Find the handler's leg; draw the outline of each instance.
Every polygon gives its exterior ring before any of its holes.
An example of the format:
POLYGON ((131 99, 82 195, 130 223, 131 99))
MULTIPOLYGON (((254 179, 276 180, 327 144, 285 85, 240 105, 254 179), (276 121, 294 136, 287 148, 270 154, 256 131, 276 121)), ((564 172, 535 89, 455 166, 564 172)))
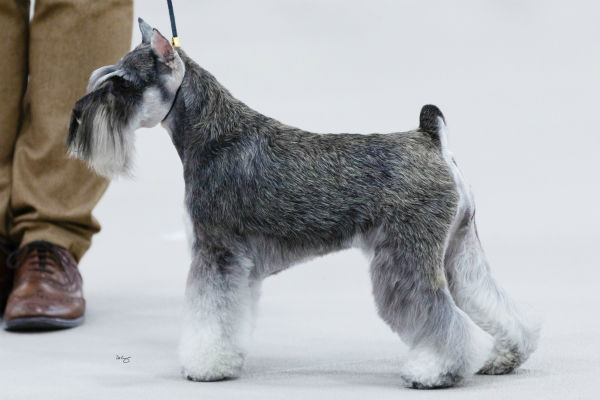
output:
POLYGON ((50 0, 36 0, 33 20, 29 27, 29 80, 25 96, 23 118, 14 148, 9 206, 9 238, 13 247, 21 247, 9 259, 15 268, 15 276, 4 314, 4 328, 10 330, 32 330, 53 329, 79 326, 83 321, 85 308, 81 277, 77 268, 77 262, 89 247, 92 234, 99 230, 99 226, 90 213, 107 186, 107 182, 97 176, 81 163, 66 156, 66 135, 71 110, 76 100, 83 95, 89 75, 97 67, 115 62, 129 49, 132 24, 132 1, 50 0))
POLYGON ((0 50, 3 56, 0 60, 0 199, 0 315, 3 311, 3 305, 11 286, 11 275, 6 267, 6 256, 8 252, 8 237, 9 204, 11 183, 13 150, 22 115, 21 105, 27 81, 27 56, 29 13, 29 1, 0 0, 0 24, 3 38, 0 42, 0 50))
POLYGON ((99 225, 92 215, 92 210, 107 187, 107 182, 96 175, 79 161, 67 158, 65 142, 70 115, 74 102, 84 94, 89 75, 94 69, 107 64, 113 64, 129 50, 132 30, 132 0, 95 1, 87 0, 37 0, 30 28, 30 43, 29 47, 30 79, 27 91, 27 103, 25 120, 15 146, 12 177, 11 206, 13 217, 10 237, 15 244, 21 245, 40 240, 47 241, 67 249, 79 260, 90 245, 91 236, 99 230, 99 225))

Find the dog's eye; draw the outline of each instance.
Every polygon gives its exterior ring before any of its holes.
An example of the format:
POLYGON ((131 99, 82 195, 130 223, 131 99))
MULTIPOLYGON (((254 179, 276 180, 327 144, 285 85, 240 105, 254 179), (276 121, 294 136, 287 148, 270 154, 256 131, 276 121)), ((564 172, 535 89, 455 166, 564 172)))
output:
POLYGON ((143 82, 136 73, 135 71, 121 70, 120 69, 120 73, 112 77, 112 79, 119 80, 120 84, 126 87, 132 87, 139 88, 143 86, 143 82))
POLYGON ((131 71, 125 70, 119 70, 119 72, 118 76, 123 79, 130 82, 134 82, 135 80, 135 75, 131 71))

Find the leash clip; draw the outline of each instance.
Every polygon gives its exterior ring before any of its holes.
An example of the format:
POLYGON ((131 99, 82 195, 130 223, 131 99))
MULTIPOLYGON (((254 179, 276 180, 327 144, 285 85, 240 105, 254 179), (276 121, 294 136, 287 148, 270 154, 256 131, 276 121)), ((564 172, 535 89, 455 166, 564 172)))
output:
POLYGON ((180 46, 180 42, 179 38, 177 34, 177 30, 176 26, 175 19, 172 2, 171 0, 167 0, 167 4, 170 18, 172 33, 172 45, 177 48, 181 47, 180 46))

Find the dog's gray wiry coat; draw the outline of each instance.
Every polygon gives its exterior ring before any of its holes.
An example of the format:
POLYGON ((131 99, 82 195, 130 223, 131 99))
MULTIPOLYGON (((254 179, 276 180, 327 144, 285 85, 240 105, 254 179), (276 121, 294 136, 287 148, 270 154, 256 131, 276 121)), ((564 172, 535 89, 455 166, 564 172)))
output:
MULTIPOLYGON (((175 54, 160 35, 141 22, 144 42, 107 71, 95 73, 90 81, 92 92, 76 105, 69 137, 70 152, 94 165, 96 143, 125 143, 134 117, 112 116, 108 97, 132 110, 161 104, 168 113, 163 121, 183 162, 186 191, 186 205, 194 229, 193 258, 186 293, 186 314, 180 351, 185 375, 192 380, 216 380, 238 376, 243 363, 261 279, 305 259, 354 246, 360 246, 370 256, 373 291, 380 316, 412 347, 403 368, 403 377, 408 386, 420 388, 448 386, 479 369, 487 373, 506 373, 521 364, 534 349, 537 330, 520 316, 519 310, 492 278, 475 230, 472 196, 446 145, 445 120, 436 106, 424 106, 418 130, 388 134, 316 134, 282 124, 255 111, 233 97, 216 79, 179 49, 175 54), (109 134, 81 121, 83 115, 96 116, 98 106, 115 129, 109 134), (164 87, 168 77, 185 66, 185 72, 178 89, 164 87), (100 135, 113 135, 113 140, 101 139, 100 135), (98 78, 112 72, 118 77, 98 78)), ((112 170, 111 165, 96 170, 112 170)))
MULTIPOLYGON (((258 113, 237 100, 206 71, 198 66, 180 51, 186 66, 186 74, 172 110, 167 119, 174 144, 183 162, 186 187, 186 203, 200 241, 199 246, 209 246, 223 256, 217 267, 226 269, 238 243, 251 244, 251 252, 263 252, 266 248, 285 250, 281 258, 298 258, 348 247, 356 234, 369 236, 375 230, 388 233, 386 239, 404 247, 402 257, 411 260, 417 258, 423 263, 423 272, 433 284, 439 285, 443 243, 455 213, 458 199, 455 185, 441 154, 436 125, 429 125, 431 133, 421 130, 403 133, 370 135, 348 134, 315 134, 288 126, 258 113)), ((282 265, 279 260, 276 265, 257 265, 252 274, 263 276, 282 265)))

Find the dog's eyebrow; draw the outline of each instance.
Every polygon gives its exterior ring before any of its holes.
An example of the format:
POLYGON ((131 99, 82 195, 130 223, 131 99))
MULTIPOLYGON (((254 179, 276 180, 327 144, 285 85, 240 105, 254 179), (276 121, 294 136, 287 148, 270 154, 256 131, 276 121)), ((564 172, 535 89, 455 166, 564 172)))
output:
POLYGON ((99 78, 94 82, 89 81, 91 82, 88 86, 88 92, 95 90, 101 85, 109 79, 113 77, 120 77, 127 80, 127 75, 128 75, 126 71, 119 69, 116 70, 105 75, 99 78))
POLYGON ((88 93, 95 89, 97 87, 97 83, 99 79, 103 76, 114 72, 117 68, 115 65, 108 65, 110 66, 106 66, 96 69, 91 75, 88 82, 87 91, 88 93))

